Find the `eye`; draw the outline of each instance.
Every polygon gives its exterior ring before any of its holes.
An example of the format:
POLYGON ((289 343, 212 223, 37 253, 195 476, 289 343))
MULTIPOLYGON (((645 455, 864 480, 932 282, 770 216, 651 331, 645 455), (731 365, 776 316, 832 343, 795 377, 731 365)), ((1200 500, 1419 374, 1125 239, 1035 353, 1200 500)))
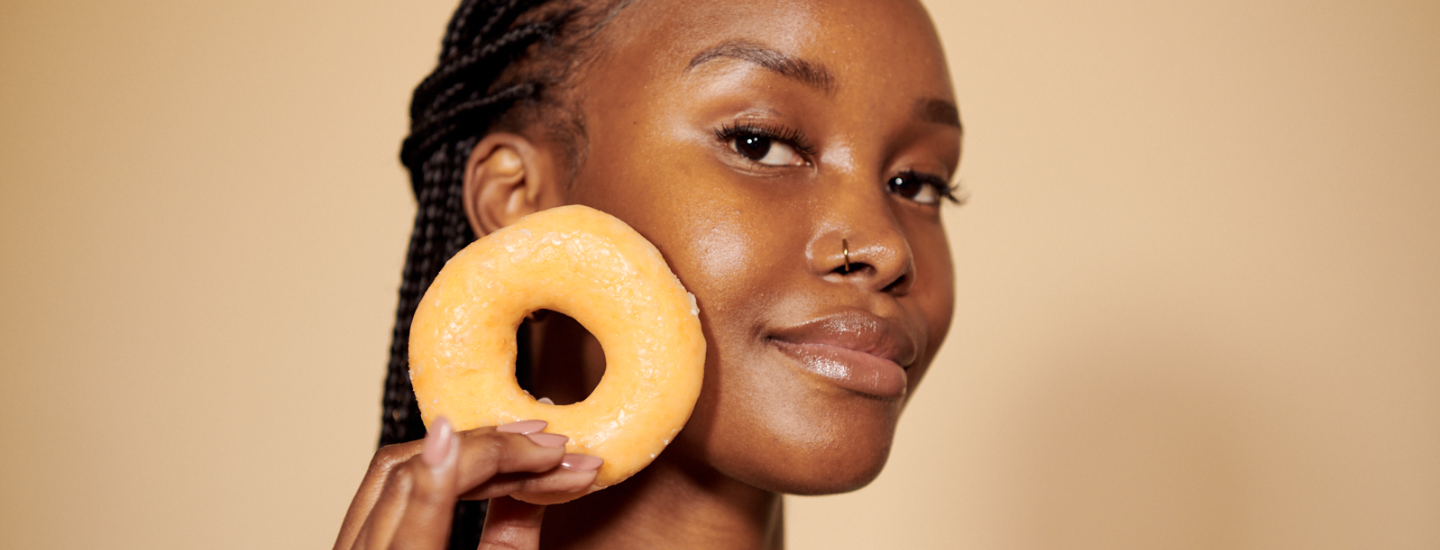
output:
POLYGON ((736 137, 730 144, 734 150, 747 158, 760 164, 776 166, 791 166, 804 165, 805 161, 800 156, 793 147, 764 136, 748 135, 736 137))
POLYGON ((905 171, 887 181, 887 190, 891 193, 920 204, 931 205, 938 204, 942 198, 955 202, 954 190, 945 179, 935 175, 918 173, 911 171, 905 171))
POLYGON ((787 128, 752 125, 726 126, 717 131, 717 137, 728 144, 732 150, 749 160, 758 164, 769 166, 804 166, 808 164, 807 155, 812 153, 802 133, 787 128))

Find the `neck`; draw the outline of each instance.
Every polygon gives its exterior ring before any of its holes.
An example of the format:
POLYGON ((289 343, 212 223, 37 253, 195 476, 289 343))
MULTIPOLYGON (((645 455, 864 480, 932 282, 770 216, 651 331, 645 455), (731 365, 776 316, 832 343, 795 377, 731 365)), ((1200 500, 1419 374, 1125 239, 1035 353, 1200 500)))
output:
POLYGON ((777 550, 783 548, 783 502, 780 495, 752 487, 698 464, 681 464, 685 460, 672 450, 628 481, 571 502, 547 507, 542 528, 542 549, 674 548, 704 549, 777 550))

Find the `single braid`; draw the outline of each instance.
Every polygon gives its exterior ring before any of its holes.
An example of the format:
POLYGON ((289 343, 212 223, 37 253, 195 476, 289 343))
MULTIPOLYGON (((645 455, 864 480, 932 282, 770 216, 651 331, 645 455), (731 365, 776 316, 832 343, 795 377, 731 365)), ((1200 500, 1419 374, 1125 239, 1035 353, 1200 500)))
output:
MULTIPOLYGON (((484 135, 517 116, 527 120, 571 112, 557 104, 573 70, 580 66, 581 43, 589 40, 630 0, 462 0, 446 29, 437 68, 416 87, 410 108, 411 130, 402 145, 400 159, 410 173, 417 209, 400 288, 382 404, 381 446, 420 439, 425 432, 409 377, 408 347, 411 322, 418 303, 445 263, 476 238, 463 207, 464 174, 471 151, 484 135), (605 3, 611 8, 584 19, 590 3, 605 3)), ((484 515, 484 502, 462 502, 457 506, 449 547, 475 549, 484 515)), ((529 379, 530 353, 528 325, 517 331, 517 376, 524 387, 529 379)), ((583 125, 571 120, 560 145, 574 150, 574 140, 583 138, 583 125)))

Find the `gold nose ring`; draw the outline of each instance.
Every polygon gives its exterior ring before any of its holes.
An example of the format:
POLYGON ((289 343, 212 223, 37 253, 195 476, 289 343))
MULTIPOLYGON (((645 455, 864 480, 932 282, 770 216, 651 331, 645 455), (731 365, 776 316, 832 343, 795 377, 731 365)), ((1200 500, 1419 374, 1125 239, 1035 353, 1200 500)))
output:
POLYGON ((844 272, 847 273, 850 271, 850 257, 848 249, 848 239, 842 239, 842 243, 844 262, 844 272))

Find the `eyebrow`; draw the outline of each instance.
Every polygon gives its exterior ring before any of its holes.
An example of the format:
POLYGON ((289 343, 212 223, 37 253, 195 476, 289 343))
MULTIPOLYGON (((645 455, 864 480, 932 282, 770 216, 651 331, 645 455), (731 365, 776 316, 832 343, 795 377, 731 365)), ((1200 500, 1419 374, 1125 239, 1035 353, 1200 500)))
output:
POLYGON ((935 98, 925 98, 917 101, 914 108, 914 114, 917 119, 924 122, 936 123, 954 127, 963 131, 963 127, 960 120, 958 108, 951 102, 935 98))
POLYGON ((753 43, 741 41, 730 41, 701 52, 692 58, 685 70, 686 72, 706 62, 721 58, 731 58, 750 62, 783 76, 803 83, 811 87, 827 93, 833 93, 836 87, 835 78, 823 64, 808 61, 753 43))
MULTIPOLYGON (((744 60, 827 93, 833 93, 836 87, 835 78, 823 64, 807 61, 751 42, 741 41, 730 41, 708 49, 694 56, 686 67, 687 72, 704 63, 721 58, 728 58, 744 60)), ((913 112, 916 119, 924 122, 941 124, 963 130, 958 109, 951 101, 935 98, 925 98, 916 101, 913 112)))

